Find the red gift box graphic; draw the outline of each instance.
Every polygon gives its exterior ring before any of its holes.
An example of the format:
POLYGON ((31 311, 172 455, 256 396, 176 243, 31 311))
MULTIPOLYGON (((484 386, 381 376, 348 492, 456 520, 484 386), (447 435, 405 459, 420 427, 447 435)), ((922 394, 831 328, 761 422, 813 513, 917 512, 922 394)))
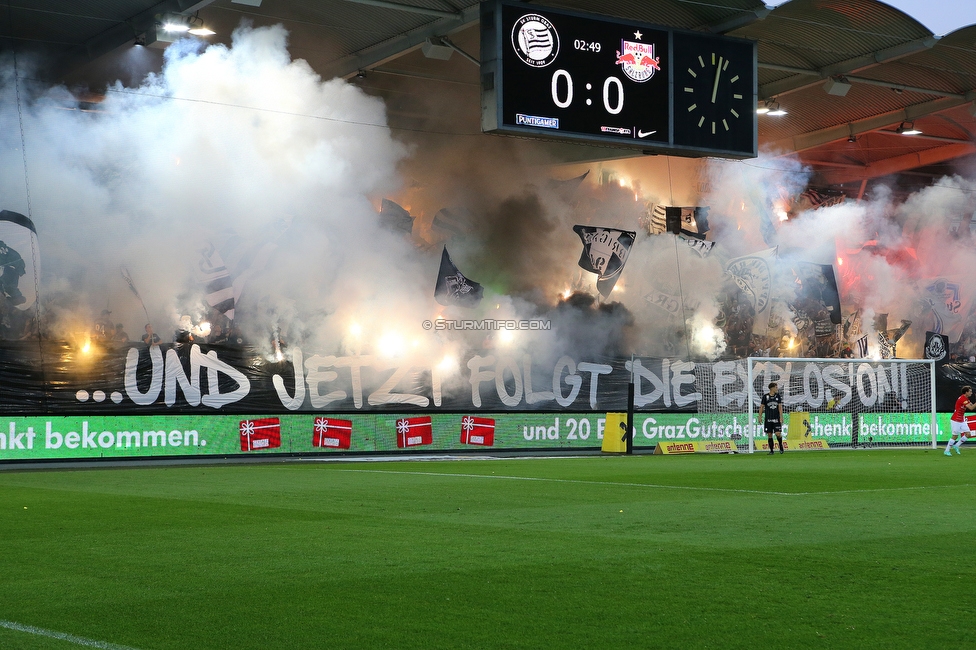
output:
POLYGON ((321 417, 316 417, 314 421, 312 446, 341 449, 349 449, 351 444, 352 421, 321 417))
POLYGON ((240 422, 239 426, 241 451, 253 451, 281 447, 280 432, 280 418, 265 418, 263 419, 245 420, 240 422))
POLYGON ((976 416, 964 416, 964 420, 968 426, 969 430, 976 431, 976 416))
POLYGON ((490 418, 485 418, 470 416, 465 416, 461 422, 461 437, 460 442, 464 444, 484 446, 493 446, 494 438, 495 420, 490 418))
POLYGON ((398 419, 396 423, 397 443, 397 448, 404 448, 423 445, 428 445, 432 443, 432 420, 430 416, 425 416, 421 417, 407 418, 398 419))

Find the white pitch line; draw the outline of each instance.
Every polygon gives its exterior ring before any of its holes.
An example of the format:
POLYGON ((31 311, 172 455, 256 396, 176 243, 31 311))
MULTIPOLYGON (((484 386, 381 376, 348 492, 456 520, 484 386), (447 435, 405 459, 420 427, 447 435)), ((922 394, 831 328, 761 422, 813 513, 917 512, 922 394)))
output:
POLYGON ((134 648, 85 638, 33 626, 25 625, 10 621, 0 620, 0 627, 21 632, 55 639, 86 647, 95 648, 103 650, 137 650, 134 648))
POLYGON ((703 491, 752 494, 776 496, 804 496, 846 494, 935 489, 974 487, 970 484, 864 489, 804 492, 788 492, 693 486, 685 486, 658 484, 625 482, 595 481, 500 475, 488 475, 453 473, 419 472, 388 470, 338 469, 334 471, 384 474, 415 475, 435 477, 477 478, 530 481, 609 486, 634 487, 696 491, 703 491))

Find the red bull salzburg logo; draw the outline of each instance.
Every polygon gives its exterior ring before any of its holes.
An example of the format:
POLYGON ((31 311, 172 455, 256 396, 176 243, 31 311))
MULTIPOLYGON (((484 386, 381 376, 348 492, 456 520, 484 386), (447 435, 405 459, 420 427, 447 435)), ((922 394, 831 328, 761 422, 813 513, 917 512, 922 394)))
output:
POLYGON ((621 65, 624 73, 628 78, 636 82, 643 83, 653 77, 655 71, 660 70, 660 59, 654 55, 655 47, 653 43, 621 40, 621 50, 616 52, 617 59, 616 64, 621 65))

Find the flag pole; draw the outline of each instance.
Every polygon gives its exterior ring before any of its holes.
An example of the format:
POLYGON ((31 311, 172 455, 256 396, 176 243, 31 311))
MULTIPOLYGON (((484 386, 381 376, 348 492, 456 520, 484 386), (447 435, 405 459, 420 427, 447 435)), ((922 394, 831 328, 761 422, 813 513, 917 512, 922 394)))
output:
POLYGON ((635 391, 634 374, 634 356, 632 353, 631 360, 631 367, 630 380, 628 384, 628 398, 627 421, 627 429, 625 434, 626 442, 626 454, 633 454, 634 422, 635 391))
MULTIPOLYGON (((149 316, 148 311, 141 296, 135 286, 130 273, 126 266, 122 266, 120 270, 123 278, 126 282, 133 293, 139 301, 144 311, 146 318, 146 324, 151 327, 151 320, 149 316)), ((151 345, 151 336, 149 342, 151 345)))
POLYGON ((690 337, 688 329, 682 284, 680 274, 680 265, 678 251, 678 239, 677 235, 673 235, 675 260, 675 267, 678 283, 679 296, 681 303, 681 316, 683 329, 686 345, 687 360, 691 361, 690 342, 690 337))
MULTIPOLYGON (((687 360, 691 361, 690 344, 690 338, 688 330, 683 292, 680 274, 680 268, 678 250, 678 236, 675 232, 674 239, 675 267, 678 281, 679 297, 681 301, 681 314, 683 330, 686 343, 687 360)), ((674 200, 670 160, 670 156, 666 156, 668 175, 669 193, 670 205, 674 207, 674 200)))

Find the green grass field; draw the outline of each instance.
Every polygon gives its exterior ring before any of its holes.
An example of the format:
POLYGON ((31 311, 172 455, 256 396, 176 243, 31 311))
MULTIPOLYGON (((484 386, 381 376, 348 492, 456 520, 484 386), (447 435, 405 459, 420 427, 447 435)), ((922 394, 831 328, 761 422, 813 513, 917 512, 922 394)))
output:
MULTIPOLYGON (((780 456, 607 457, 378 463, 288 463, 0 473, 0 621, 89 639, 133 648, 597 648, 620 647, 740 648, 976 648, 973 607, 976 449, 950 459, 933 450, 793 453, 780 456)), ((0 626, 0 648, 72 648, 76 643, 0 626)))

